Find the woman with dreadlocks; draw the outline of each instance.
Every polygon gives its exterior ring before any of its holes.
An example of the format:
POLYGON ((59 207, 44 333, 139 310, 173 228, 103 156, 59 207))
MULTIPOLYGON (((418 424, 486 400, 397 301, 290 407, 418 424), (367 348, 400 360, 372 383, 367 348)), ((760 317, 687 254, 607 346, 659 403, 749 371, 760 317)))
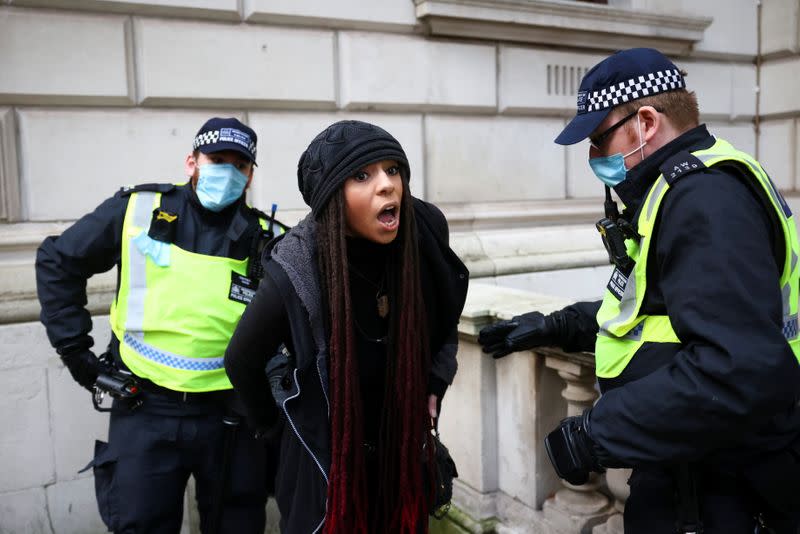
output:
POLYGON ((358 121, 343 121, 333 124, 317 136, 302 155, 298 165, 298 185, 311 213, 264 252, 264 277, 250 305, 246 309, 225 354, 225 366, 254 423, 266 435, 280 434, 280 462, 276 479, 276 498, 281 514, 281 531, 292 533, 426 533, 432 484, 431 421, 456 370, 457 323, 464 303, 468 279, 467 270, 449 247, 447 221, 438 209, 411 196, 409 189, 410 168, 402 147, 389 133, 374 125, 358 121))

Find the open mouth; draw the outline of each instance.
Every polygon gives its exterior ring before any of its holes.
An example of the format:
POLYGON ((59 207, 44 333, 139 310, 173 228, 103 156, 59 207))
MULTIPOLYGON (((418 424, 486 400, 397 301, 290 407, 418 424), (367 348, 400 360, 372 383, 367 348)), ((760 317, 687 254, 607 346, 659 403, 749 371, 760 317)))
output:
POLYGON ((382 210, 378 215, 378 220, 385 229, 390 230, 396 230, 399 224, 399 207, 395 205, 389 205, 382 210))

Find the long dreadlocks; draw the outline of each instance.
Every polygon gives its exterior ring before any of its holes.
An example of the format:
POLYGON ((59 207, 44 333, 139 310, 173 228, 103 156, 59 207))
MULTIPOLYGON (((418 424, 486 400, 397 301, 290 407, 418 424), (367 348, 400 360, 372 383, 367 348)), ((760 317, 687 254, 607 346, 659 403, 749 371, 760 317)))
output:
POLYGON ((421 285, 416 225, 407 177, 404 173, 400 228, 389 261, 389 290, 391 309, 383 413, 378 447, 381 490, 377 496, 367 494, 363 430, 363 415, 354 334, 345 233, 345 203, 342 189, 333 195, 320 215, 317 228, 317 241, 322 293, 328 309, 331 442, 332 450, 325 533, 362 533, 389 530, 393 532, 415 534, 427 526, 428 505, 426 484, 434 479, 423 475, 423 466, 432 466, 429 418, 426 397, 427 379, 430 368, 430 353, 421 285))

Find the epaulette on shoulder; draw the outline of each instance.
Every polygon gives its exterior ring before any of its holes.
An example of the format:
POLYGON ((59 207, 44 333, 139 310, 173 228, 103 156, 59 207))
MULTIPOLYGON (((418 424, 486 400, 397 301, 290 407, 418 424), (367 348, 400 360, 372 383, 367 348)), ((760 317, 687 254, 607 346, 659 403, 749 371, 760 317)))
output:
POLYGON ((688 151, 682 151, 667 159, 659 168, 660 171, 669 185, 671 186, 678 180, 686 176, 696 172, 701 171, 706 168, 705 164, 699 159, 688 151))
POLYGON ((153 192, 168 193, 175 189, 176 185, 174 184, 168 184, 148 183, 146 184, 142 184, 130 186, 124 186, 120 189, 119 194, 121 196, 128 196, 133 193, 145 191, 153 192))

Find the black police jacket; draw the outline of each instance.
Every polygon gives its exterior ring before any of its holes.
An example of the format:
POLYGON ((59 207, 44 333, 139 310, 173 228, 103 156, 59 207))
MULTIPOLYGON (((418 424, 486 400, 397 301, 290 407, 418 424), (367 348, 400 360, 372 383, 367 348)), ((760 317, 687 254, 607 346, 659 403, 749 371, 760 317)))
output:
MULTIPOLYGON (((178 216, 172 242, 183 249, 198 254, 244 259, 249 256, 255 232, 259 229, 258 217, 268 217, 240 201, 219 212, 212 212, 202 207, 191 185, 145 184, 135 187, 122 189, 91 212, 78 220, 60 235, 47 237, 37 250, 36 265, 37 292, 41 307, 40 317, 50 341, 54 347, 89 336, 92 326, 90 315, 87 309, 86 282, 92 275, 107 271, 120 263, 123 222, 130 194, 136 191, 158 191, 162 192, 161 209, 178 216)), ((119 364, 118 343, 112 334, 110 349, 119 364)))
MULTIPOLYGON (((706 168, 673 182, 663 202, 651 250, 647 290, 641 314, 667 315, 682 344, 645 343, 619 377, 599 380, 603 395, 592 411, 592 436, 613 456, 633 466, 695 459, 727 471, 785 447, 800 436, 800 367, 782 333, 783 317, 778 280, 782 241, 777 219, 734 168, 706 168)), ((635 222, 645 195, 660 174, 659 167, 678 152, 709 148, 715 140, 702 125, 680 136, 631 169, 625 181, 614 189, 627 207, 625 218, 635 222)), ((591 319, 600 303, 580 303, 565 310, 575 319, 569 342, 573 349, 592 350, 598 327, 591 319)))

